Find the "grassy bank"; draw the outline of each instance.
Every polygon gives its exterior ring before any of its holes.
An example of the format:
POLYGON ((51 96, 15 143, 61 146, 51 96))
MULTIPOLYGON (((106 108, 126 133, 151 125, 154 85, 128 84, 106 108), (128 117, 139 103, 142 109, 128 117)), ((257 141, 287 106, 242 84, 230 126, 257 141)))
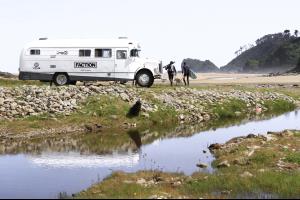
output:
POLYGON ((214 174, 210 174, 196 173, 188 177, 181 174, 172 174, 157 172, 139 172, 134 174, 116 173, 101 183, 90 188, 78 194, 75 198, 177 198, 280 198, 299 198, 300 192, 300 174, 299 170, 300 166, 299 159, 300 139, 298 131, 288 131, 272 135, 272 139, 268 140, 263 137, 248 138, 238 142, 232 141, 227 144, 220 149, 214 150, 217 157, 215 164, 216 166, 225 160, 231 165, 220 169, 214 174))
POLYGON ((98 124, 102 126, 104 132, 107 128, 111 131, 120 129, 126 124, 133 125, 136 127, 150 127, 155 125, 168 126, 168 124, 173 124, 178 122, 176 110, 164 107, 159 107, 156 112, 149 113, 149 115, 140 115, 136 117, 128 117, 127 115, 132 105, 116 97, 102 96, 92 96, 80 105, 81 108, 68 116, 46 114, 13 120, 2 120, 0 123, 1 128, 14 133, 21 133, 25 131, 32 131, 42 129, 49 129, 58 127, 75 126, 83 127, 88 124, 98 124))
POLYGON ((35 85, 39 86, 44 85, 49 85, 49 83, 45 83, 38 81, 20 81, 16 79, 12 79, 0 78, 0 87, 12 87, 28 85, 35 85))
MULTIPOLYGON (((129 148, 133 149, 138 147, 134 143, 134 139, 139 139, 144 144, 148 144, 156 139, 165 137, 190 136, 198 132, 212 128, 222 127, 221 126, 238 124, 241 120, 253 117, 258 118, 265 118, 264 113, 255 113, 255 105, 248 107, 244 101, 233 98, 203 104, 203 110, 210 115, 210 119, 205 121, 191 123, 184 121, 185 128, 176 129, 182 124, 180 117, 181 113, 187 116, 194 112, 191 110, 178 110, 159 99, 155 98, 155 95, 164 94, 164 91, 176 92, 174 88, 158 86, 153 88, 145 90, 137 90, 139 97, 156 106, 156 110, 152 112, 141 111, 138 116, 128 116, 129 111, 131 110, 132 104, 116 96, 100 95, 90 96, 80 104, 80 108, 67 116, 63 115, 44 113, 46 114, 10 120, 0 120, 0 127, 1 141, 8 151, 6 150, 2 153, 18 153, 35 151, 42 152, 50 144, 54 144, 50 146, 58 146, 65 145, 67 149, 70 145, 75 142, 80 150, 101 154, 110 152, 114 150, 125 150, 129 148), (44 144, 45 148, 40 148, 38 145, 44 141, 49 141, 44 144), (58 140, 62 138, 64 142, 61 145, 58 140)), ((275 112, 278 114, 290 111, 296 106, 289 101, 279 100, 280 101, 266 102, 265 104, 269 113, 275 112)), ((192 104, 185 103, 188 107, 192 104)), ((218 91, 223 92, 219 88, 218 91)))
MULTIPOLYGON (((152 112, 147 112, 141 111, 139 115, 134 117, 127 115, 133 105, 125 101, 118 97, 103 95, 91 96, 80 104, 80 108, 67 116, 63 115, 46 114, 11 120, 0 120, 0 128, 2 135, 8 133, 11 135, 22 135, 26 138, 25 132, 40 132, 47 131, 51 133, 50 135, 60 134, 71 128, 73 130, 79 132, 84 130, 88 127, 101 127, 97 130, 104 134, 111 135, 110 133, 116 133, 113 135, 122 135, 132 128, 142 132, 148 129, 155 130, 165 130, 169 130, 180 125, 181 121, 179 116, 182 112, 155 98, 153 94, 162 94, 165 89, 160 86, 152 89, 139 91, 140 98, 147 100, 148 103, 155 105, 157 109, 152 112)), ((252 115, 256 116, 255 106, 248 107, 244 101, 238 99, 230 98, 219 102, 206 103, 203 107, 204 111, 208 112, 211 117, 209 121, 202 121, 202 127, 207 127, 216 126, 224 124, 230 124, 230 122, 239 121, 252 115)), ((294 103, 283 100, 277 100, 275 101, 267 101, 263 103, 269 113, 275 113, 279 114, 293 110, 295 107, 294 103)), ((43 133, 41 137, 47 136, 43 133)), ((168 90, 173 91, 173 89, 168 90)))

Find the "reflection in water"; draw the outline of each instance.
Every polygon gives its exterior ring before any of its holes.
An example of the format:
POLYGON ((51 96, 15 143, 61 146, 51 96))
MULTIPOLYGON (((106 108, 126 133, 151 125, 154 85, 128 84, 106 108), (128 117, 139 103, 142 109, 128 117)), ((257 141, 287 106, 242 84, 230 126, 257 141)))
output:
POLYGON ((52 153, 48 154, 44 152, 42 155, 36 156, 27 156, 28 160, 34 165, 39 167, 54 168, 104 168, 127 167, 132 167, 138 164, 140 159, 138 153, 119 154, 99 156, 95 155, 91 156, 84 156, 77 153, 70 153, 66 154, 52 153))
POLYGON ((138 149, 140 149, 142 145, 142 140, 140 134, 138 130, 129 130, 128 133, 127 133, 134 142, 136 145, 138 149))
MULTIPOLYGON (((141 131, 136 129, 132 129, 126 132, 115 134, 111 132, 103 133, 99 134, 95 133, 86 134, 78 133, 79 134, 64 135, 52 137, 41 136, 40 138, 25 139, 15 139, 11 140, 10 138, 4 139, 0 139, 1 144, 0 147, 0 155, 9 154, 9 155, 26 154, 33 154, 38 155, 43 154, 43 152, 65 153, 72 152, 77 152, 83 155, 104 155, 111 154, 117 151, 120 153, 125 153, 129 151, 135 152, 142 148, 142 145, 150 144, 159 139, 160 140, 183 137, 190 137, 204 130, 211 130, 216 131, 220 125, 225 128, 229 127, 229 128, 236 124, 240 126, 249 122, 248 118, 242 121, 232 122, 224 122, 224 124, 210 124, 206 126, 202 123, 193 126, 187 125, 182 125, 171 130, 158 131, 154 130, 147 130, 141 131)), ((291 115, 295 118, 299 117, 297 111, 285 115, 285 119, 291 115)), ((249 118, 253 121, 259 121, 265 116, 256 116, 249 118)), ((268 118, 271 116, 266 116, 268 118)))

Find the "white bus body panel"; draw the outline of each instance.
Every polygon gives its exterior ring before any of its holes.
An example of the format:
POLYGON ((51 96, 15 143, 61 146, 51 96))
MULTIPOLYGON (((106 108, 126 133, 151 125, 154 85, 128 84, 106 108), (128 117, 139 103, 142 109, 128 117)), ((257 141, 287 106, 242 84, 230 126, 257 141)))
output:
POLYGON ((133 49, 141 49, 138 43, 126 39, 108 40, 94 40, 80 39, 78 40, 41 40, 33 42, 27 45, 22 52, 20 58, 19 78, 22 80, 39 80, 52 81, 54 73, 67 73, 71 80, 87 81, 90 80, 134 80, 136 74, 139 70, 144 69, 150 70, 154 77, 158 77, 161 75, 160 62, 155 60, 145 59, 137 57, 130 57, 130 51, 133 49), (105 58, 95 57, 95 49, 111 49, 111 58, 105 58), (116 52, 119 50, 127 50, 127 59, 117 59, 116 52), (91 50, 91 54, 90 57, 79 57, 79 50, 91 50), (39 49, 40 51, 40 55, 31 55, 29 51, 39 49))

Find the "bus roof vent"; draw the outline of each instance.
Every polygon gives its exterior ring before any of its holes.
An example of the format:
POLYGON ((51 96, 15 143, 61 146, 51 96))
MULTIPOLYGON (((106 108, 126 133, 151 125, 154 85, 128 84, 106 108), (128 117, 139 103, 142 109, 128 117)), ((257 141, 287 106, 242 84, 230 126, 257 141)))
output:
POLYGON ((117 39, 128 39, 128 37, 120 37, 117 39))
POLYGON ((39 38, 39 40, 47 40, 49 38, 39 38))

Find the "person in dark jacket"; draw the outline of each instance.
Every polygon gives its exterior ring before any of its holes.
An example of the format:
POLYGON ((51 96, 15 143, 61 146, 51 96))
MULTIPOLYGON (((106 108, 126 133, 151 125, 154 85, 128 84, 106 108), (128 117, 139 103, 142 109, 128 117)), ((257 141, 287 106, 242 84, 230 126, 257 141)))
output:
POLYGON ((164 67, 167 71, 169 79, 171 86, 173 86, 174 77, 175 77, 177 73, 176 69, 174 65, 175 62, 173 61, 171 61, 168 65, 164 67))
POLYGON ((184 80, 185 85, 188 85, 189 86, 190 69, 188 65, 187 65, 185 61, 182 66, 183 82, 184 80))

